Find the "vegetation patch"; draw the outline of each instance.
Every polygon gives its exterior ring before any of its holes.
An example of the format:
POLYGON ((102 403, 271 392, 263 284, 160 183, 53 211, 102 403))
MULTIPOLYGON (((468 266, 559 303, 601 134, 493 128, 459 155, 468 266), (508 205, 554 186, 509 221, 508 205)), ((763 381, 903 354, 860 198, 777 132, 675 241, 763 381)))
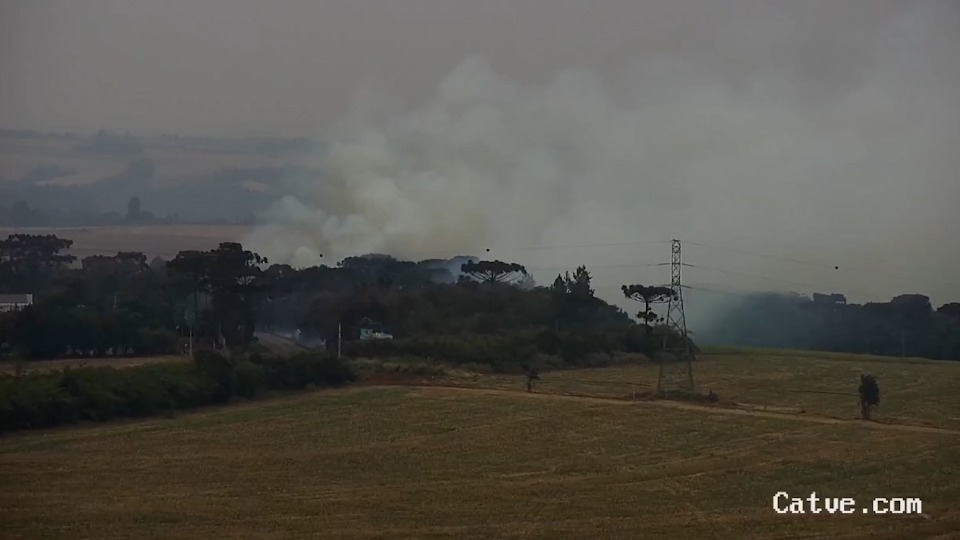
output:
POLYGON ((22 429, 47 427, 84 421, 103 421, 118 418, 132 418, 171 414, 176 411, 229 402, 236 398, 250 399, 268 391, 300 390, 312 387, 342 386, 357 379, 354 371, 344 362, 330 355, 313 353, 287 357, 268 358, 257 356, 228 358, 212 351, 200 351, 192 363, 147 365, 118 369, 110 367, 68 368, 55 372, 30 373, 18 376, 0 374, 0 432, 22 429))

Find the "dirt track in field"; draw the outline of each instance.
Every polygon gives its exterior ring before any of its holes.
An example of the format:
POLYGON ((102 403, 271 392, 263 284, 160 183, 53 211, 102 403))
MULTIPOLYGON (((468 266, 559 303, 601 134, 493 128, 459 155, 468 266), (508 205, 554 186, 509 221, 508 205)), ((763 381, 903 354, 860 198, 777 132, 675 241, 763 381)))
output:
POLYGON ((466 393, 477 395, 521 397, 532 399, 563 400, 597 404, 667 408, 711 414, 746 416, 823 424, 851 424, 870 429, 874 429, 921 433, 934 433, 954 435, 960 435, 960 430, 915 425, 874 422, 809 415, 798 413, 794 414, 749 410, 732 407, 702 405, 691 403, 661 399, 651 400, 634 400, 564 394, 516 391, 510 390, 429 385, 397 385, 386 385, 366 386, 366 388, 414 388, 423 394, 454 393, 466 393))

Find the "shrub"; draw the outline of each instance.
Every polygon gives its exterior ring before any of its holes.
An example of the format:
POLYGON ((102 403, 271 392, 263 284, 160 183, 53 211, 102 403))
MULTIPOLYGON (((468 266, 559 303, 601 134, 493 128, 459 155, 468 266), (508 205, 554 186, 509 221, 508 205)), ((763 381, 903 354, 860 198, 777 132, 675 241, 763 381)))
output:
POLYGON ((237 384, 233 361, 214 351, 208 350, 200 350, 194 356, 194 362, 198 371, 215 389, 214 398, 215 402, 223 402, 227 401, 236 394, 236 388, 237 384))
POLYGON ((237 394, 241 397, 249 399, 255 397, 265 385, 266 379, 266 375, 262 366, 250 360, 242 360, 235 365, 236 386, 237 394))
POLYGON ((23 377, 0 376, 0 431, 29 428, 38 428, 73 422, 80 419, 80 409, 70 395, 58 386, 59 375, 37 374, 23 377))
POLYGON ((440 376, 446 374, 446 370, 440 365, 419 362, 402 366, 401 371, 408 374, 423 376, 440 376))
POLYGON ((104 420, 123 415, 124 401, 116 393, 122 385, 118 384, 119 371, 113 368, 83 368, 74 370, 68 369, 64 370, 58 384, 59 388, 74 399, 81 412, 80 416, 87 419, 98 420, 104 420))
POLYGON ((61 372, 28 374, 18 377, 0 374, 0 432, 28 428, 45 427, 85 420, 99 421, 122 417, 138 417, 161 414, 168 415, 172 412, 225 401, 236 395, 249 398, 267 389, 296 389, 308 386, 337 386, 356 380, 353 371, 339 359, 322 354, 306 354, 288 358, 267 359, 256 357, 235 362, 213 351, 204 351, 197 354, 193 363, 157 364, 121 369, 106 367, 66 369, 61 372))
POLYGON ((280 389, 303 389, 309 385, 324 386, 337 386, 354 381, 356 377, 352 369, 342 360, 323 352, 310 352, 290 357, 269 359, 261 359, 261 365, 263 369, 267 386, 280 389))
POLYGON ((522 373, 526 366, 533 364, 542 365, 541 369, 557 369, 567 367, 603 366, 612 364, 611 354, 623 349, 623 330, 563 332, 544 330, 537 332, 516 332, 511 334, 414 337, 403 339, 379 341, 359 341, 346 344, 344 352, 355 357, 378 358, 413 357, 430 362, 470 366, 475 371, 490 371, 504 373, 522 373))

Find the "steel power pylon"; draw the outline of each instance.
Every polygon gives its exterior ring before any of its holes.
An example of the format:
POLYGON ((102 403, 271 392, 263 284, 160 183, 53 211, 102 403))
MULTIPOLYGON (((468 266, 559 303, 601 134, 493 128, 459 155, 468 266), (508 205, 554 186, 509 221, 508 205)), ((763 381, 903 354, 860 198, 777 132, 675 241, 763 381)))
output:
POLYGON ((695 392, 692 362, 693 358, 693 352, 688 335, 684 310, 681 276, 682 261, 681 254, 681 244, 679 240, 671 240, 671 293, 665 320, 666 327, 675 331, 682 339, 682 343, 672 344, 668 342, 668 333, 664 338, 664 349, 660 359, 657 391, 662 394, 672 389, 679 389, 695 392))

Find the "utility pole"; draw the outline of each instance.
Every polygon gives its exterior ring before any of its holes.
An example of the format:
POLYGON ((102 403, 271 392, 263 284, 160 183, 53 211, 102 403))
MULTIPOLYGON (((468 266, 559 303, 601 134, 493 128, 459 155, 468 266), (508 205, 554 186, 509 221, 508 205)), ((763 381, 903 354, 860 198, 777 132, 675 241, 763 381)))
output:
POLYGON ((681 244, 679 240, 671 240, 671 293, 665 323, 668 331, 672 330, 681 336, 682 342, 677 348, 669 348, 667 341, 668 334, 664 335, 664 353, 660 360, 657 389, 659 393, 664 393, 668 386, 679 386, 683 389, 691 392, 695 391, 692 362, 693 356, 686 324, 682 291, 681 270, 683 265, 681 255, 681 244), (667 355, 668 352, 676 354, 667 355))
POLYGON ((341 329, 342 325, 338 321, 338 326, 337 347, 337 357, 340 358, 341 356, 341 329))

